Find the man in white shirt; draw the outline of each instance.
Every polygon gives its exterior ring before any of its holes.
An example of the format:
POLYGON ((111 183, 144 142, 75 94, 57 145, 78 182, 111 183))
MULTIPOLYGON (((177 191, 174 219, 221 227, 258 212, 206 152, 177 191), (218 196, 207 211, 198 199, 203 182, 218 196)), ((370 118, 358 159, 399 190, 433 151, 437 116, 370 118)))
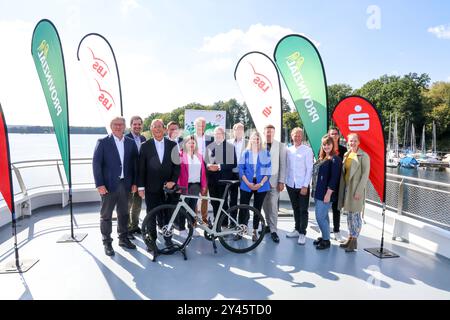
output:
POLYGON ((294 213, 295 229, 291 232, 287 233, 286 237, 298 237, 298 244, 304 245, 306 241, 306 231, 308 223, 308 211, 310 191, 310 185, 313 167, 313 151, 309 146, 302 144, 303 134, 303 130, 300 128, 294 128, 291 132, 291 137, 293 141, 293 145, 287 149, 286 181, 287 189, 294 213))
POLYGON ((285 179, 286 175, 286 148, 284 144, 278 141, 274 140, 275 132, 275 127, 270 124, 265 126, 264 130, 264 134, 266 141, 266 145, 267 149, 270 153, 271 159, 271 175, 269 180, 270 184, 270 189, 265 198, 263 204, 263 208, 267 222, 266 233, 270 233, 272 239, 275 243, 279 243, 279 237, 277 233, 278 209, 278 203, 280 192, 284 190, 285 179))
MULTIPOLYGON (((201 117, 195 119, 194 123, 195 129, 195 134, 198 150, 205 160, 207 151, 206 149, 209 144, 215 140, 211 136, 205 135, 206 119, 201 117)), ((201 211, 202 219, 204 223, 208 223, 208 200, 201 200, 201 211)), ((208 191, 206 189, 206 194, 208 191)))
MULTIPOLYGON (((142 205, 142 199, 137 192, 130 192, 128 199, 128 207, 129 217, 128 230, 130 239, 134 239, 133 233, 141 234, 141 230, 139 227, 139 219, 141 211, 142 205)), ((146 138, 141 134, 143 126, 143 119, 139 116, 133 116, 130 120, 130 132, 126 136, 134 140, 139 153, 142 143, 146 142, 146 138)))

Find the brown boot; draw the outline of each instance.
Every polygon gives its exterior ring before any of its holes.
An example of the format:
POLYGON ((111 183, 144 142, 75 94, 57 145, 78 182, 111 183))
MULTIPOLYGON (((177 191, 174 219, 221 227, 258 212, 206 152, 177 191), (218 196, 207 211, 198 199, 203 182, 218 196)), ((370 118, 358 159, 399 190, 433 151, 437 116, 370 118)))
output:
POLYGON ((345 250, 345 252, 355 252, 357 247, 357 240, 356 238, 352 238, 347 247, 345 250))
POLYGON ((345 242, 339 245, 341 248, 347 248, 352 238, 350 236, 345 242))

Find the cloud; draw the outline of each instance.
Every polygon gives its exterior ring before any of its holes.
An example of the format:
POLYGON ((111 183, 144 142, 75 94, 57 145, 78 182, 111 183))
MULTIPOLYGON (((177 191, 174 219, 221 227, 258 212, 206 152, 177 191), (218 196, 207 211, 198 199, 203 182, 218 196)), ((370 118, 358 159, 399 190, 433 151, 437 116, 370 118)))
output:
POLYGON ((441 39, 450 39, 450 24, 448 25, 441 25, 434 27, 429 27, 427 31, 433 34, 437 37, 441 39))
MULTIPOLYGON (((215 72, 219 71, 224 72, 232 69, 241 56, 250 51, 260 51, 272 58, 274 49, 280 39, 287 35, 296 33, 294 30, 277 25, 263 25, 258 23, 250 26, 248 30, 232 29, 226 32, 217 34, 213 36, 204 38, 202 47, 198 51, 207 56, 198 67, 207 72, 215 72)), ((310 40, 317 46, 319 46, 318 41, 310 40)))
POLYGON ((128 15, 129 12, 133 10, 141 7, 137 0, 122 0, 120 6, 121 11, 123 15, 128 15))
MULTIPOLYGON (((279 40, 286 35, 296 33, 294 30, 277 25, 272 25, 268 26, 260 24, 255 24, 250 26, 248 30, 244 31, 239 29, 233 29, 227 32, 218 34, 211 37, 204 37, 203 46, 198 51, 208 53, 236 53, 243 54, 249 51, 261 51, 271 56, 272 56, 274 48, 279 40)), ((317 47, 320 44, 316 41, 312 40, 317 47)))

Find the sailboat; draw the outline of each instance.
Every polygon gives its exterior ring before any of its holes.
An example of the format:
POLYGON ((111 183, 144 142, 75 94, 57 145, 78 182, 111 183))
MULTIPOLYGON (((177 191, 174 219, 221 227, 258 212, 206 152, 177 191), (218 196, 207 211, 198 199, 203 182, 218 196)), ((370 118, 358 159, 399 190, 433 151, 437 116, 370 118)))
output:
POLYGON ((414 154, 416 152, 415 139, 415 129, 413 123, 412 125, 410 141, 410 148, 408 154, 404 157, 400 159, 400 166, 406 168, 416 168, 419 166, 419 162, 415 159, 414 154))
MULTIPOLYGON (((389 128, 388 151, 386 161, 386 166, 395 168, 398 167, 399 163, 399 148, 398 143, 397 122, 397 114, 395 114, 395 122, 392 137, 392 146, 391 143, 391 122, 390 120, 389 128)), ((391 117, 390 115, 390 119, 391 121, 391 117)))
POLYGON ((425 150, 422 151, 423 155, 423 158, 418 160, 421 166, 439 165, 441 162, 438 157, 437 155, 436 146, 436 128, 434 120, 433 122, 433 127, 432 148, 432 152, 430 153, 426 153, 425 155, 425 150))

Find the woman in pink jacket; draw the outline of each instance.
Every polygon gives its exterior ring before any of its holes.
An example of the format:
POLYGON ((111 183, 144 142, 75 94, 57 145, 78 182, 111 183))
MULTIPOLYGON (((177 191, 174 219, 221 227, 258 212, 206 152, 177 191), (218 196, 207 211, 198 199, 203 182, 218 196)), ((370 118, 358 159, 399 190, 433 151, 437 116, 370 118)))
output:
MULTIPOLYGON (((192 195, 206 195, 207 185, 205 164, 203 160, 203 156, 199 153, 196 141, 195 136, 188 136, 184 141, 183 147, 180 151, 180 175, 177 183, 180 187, 187 188, 187 194, 192 195)), ((185 228, 185 216, 180 216, 179 226, 180 230, 180 235, 184 235, 187 236, 187 232, 185 228)), ((198 199, 190 198, 185 200, 194 212, 198 199)))

